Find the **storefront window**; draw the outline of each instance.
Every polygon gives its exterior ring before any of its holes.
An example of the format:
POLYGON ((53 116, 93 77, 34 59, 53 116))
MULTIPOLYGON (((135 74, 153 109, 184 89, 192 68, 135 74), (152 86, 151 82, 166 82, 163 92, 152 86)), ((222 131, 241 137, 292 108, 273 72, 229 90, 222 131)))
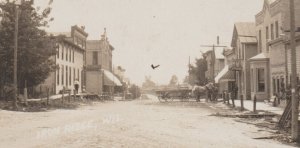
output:
POLYGON ((264 92, 265 90, 265 82, 264 69, 263 68, 259 68, 258 70, 257 68, 257 72, 258 84, 258 92, 264 92))

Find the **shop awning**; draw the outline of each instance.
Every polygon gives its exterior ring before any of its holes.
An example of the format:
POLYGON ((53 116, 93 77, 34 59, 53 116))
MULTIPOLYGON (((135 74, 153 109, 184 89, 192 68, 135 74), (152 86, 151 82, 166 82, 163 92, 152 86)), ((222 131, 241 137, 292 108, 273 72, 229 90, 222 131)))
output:
POLYGON ((215 83, 219 83, 219 80, 229 71, 229 67, 230 66, 226 65, 215 78, 215 83))
POLYGON ((117 86, 122 86, 122 84, 118 78, 113 74, 109 71, 107 70, 103 70, 104 76, 104 85, 117 86))

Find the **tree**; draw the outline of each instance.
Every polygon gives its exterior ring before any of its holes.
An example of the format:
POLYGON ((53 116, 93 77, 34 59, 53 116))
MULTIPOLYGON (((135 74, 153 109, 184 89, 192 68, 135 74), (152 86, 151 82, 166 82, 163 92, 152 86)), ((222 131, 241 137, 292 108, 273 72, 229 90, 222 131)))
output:
MULTIPOLYGON (((48 23, 54 19, 48 17, 51 11, 50 4, 53 2, 50 0, 48 7, 40 12, 39 13, 39 8, 34 8, 31 1, 29 2, 24 2, 20 5, 18 9, 19 14, 18 35, 18 59, 17 68, 18 84, 19 88, 23 88, 26 80, 28 87, 35 86, 43 82, 56 67, 54 61, 50 58, 56 54, 56 49, 50 43, 55 39, 50 37, 49 37, 44 29, 48 27, 48 23)), ((0 3, 0 7, 3 13, 2 15, 3 17, 1 21, 0 28, 0 70, 1 68, 0 77, 0 89, 4 86, 13 83, 13 58, 15 23, 16 13, 15 15, 16 9, 15 2, 11 2, 8 0, 0 3)))
POLYGON ((176 86, 178 83, 178 77, 175 75, 174 74, 171 78, 170 83, 169 81, 169 86, 176 86))
POLYGON ((207 80, 205 76, 205 72, 207 71, 207 63, 205 58, 198 58, 200 59, 196 59, 196 64, 195 66, 191 65, 190 70, 191 68, 190 72, 191 80, 194 80, 191 83, 191 84, 204 85, 207 83, 207 80))
POLYGON ((139 98, 141 95, 141 91, 139 87, 136 85, 134 84, 130 86, 129 91, 132 95, 133 99, 139 98))
POLYGON ((143 89, 152 88, 154 88, 156 86, 155 81, 154 83, 151 79, 151 76, 146 76, 145 79, 145 81, 142 85, 143 89))

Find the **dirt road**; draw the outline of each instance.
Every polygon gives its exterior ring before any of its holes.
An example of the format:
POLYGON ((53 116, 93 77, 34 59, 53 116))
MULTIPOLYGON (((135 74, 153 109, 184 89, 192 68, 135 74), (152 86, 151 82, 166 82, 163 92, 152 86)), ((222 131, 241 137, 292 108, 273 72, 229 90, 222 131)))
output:
POLYGON ((252 138, 256 137, 265 136, 269 134, 268 132, 262 132, 257 127, 237 122, 230 118, 223 118, 212 116, 218 109, 203 102, 198 103, 194 102, 184 102, 160 103, 156 100, 137 100, 128 102, 119 101, 104 103, 96 103, 92 105, 87 105, 75 110, 56 110, 47 112, 29 113, 4 111, 0 110, 0 127, 1 125, 0 144, 0 148, 21 147, 36 147, 44 148, 69 147, 73 148, 90 147, 101 147, 105 148, 110 147, 171 147, 204 147, 206 148, 213 147, 219 148, 222 147, 250 148, 257 147, 267 148, 265 147, 289 147, 275 141, 269 140, 256 140, 252 138))

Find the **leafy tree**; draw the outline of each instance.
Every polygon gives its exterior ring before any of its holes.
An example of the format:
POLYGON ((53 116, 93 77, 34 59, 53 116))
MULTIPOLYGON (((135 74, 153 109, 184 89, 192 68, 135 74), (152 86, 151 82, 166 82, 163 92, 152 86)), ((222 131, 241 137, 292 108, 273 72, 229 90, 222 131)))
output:
POLYGON ((196 64, 195 66, 191 65, 190 65, 191 67, 190 74, 192 82, 191 82, 192 84, 203 85, 207 83, 207 80, 205 76, 205 72, 207 71, 207 63, 205 58, 198 58, 200 59, 196 59, 196 64))
MULTIPOLYGON (((48 27, 48 23, 54 19, 49 17, 51 10, 50 6, 53 0, 50 0, 48 7, 40 11, 39 8, 34 8, 32 2, 24 2, 19 6, 18 11, 19 16, 18 33, 18 68, 17 66, 18 85, 20 88, 24 87, 24 82, 27 81, 27 86, 30 87, 35 86, 43 82, 56 67, 54 62, 50 57, 56 54, 55 48, 50 43, 55 40, 49 37, 44 29, 48 27)), ((0 70, 1 68, 0 77, 0 88, 13 82, 13 61, 14 39, 16 11, 16 7, 15 2, 10 2, 10 0, 5 1, 0 3, 0 7, 2 10, 2 19, 0 25, 0 70)))
POLYGON ((169 86, 176 86, 178 83, 178 77, 175 75, 174 74, 171 78, 170 83, 169 81, 169 86))

